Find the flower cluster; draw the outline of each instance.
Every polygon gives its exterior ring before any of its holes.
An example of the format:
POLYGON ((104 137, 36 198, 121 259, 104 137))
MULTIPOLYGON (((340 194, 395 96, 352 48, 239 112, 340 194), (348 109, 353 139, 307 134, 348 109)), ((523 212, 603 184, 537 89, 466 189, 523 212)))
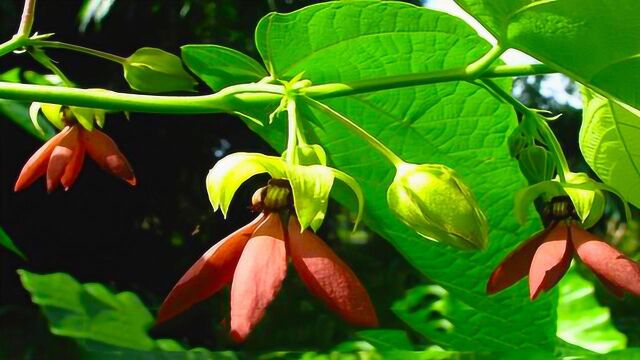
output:
POLYGON ((309 229, 302 230, 292 205, 289 183, 283 180, 273 181, 267 187, 259 190, 253 198, 253 208, 261 210, 260 215, 253 221, 214 245, 183 275, 164 301, 158 313, 157 322, 163 322, 179 314, 195 304, 213 295, 226 285, 231 284, 230 333, 233 339, 239 342, 243 341, 262 318, 268 306, 278 293, 286 274, 289 258, 301 279, 311 292, 347 322, 353 325, 367 327, 377 326, 377 317, 367 291, 350 268, 316 235, 309 229))
POLYGON ((532 301, 542 293, 554 287, 568 270, 572 259, 575 255, 596 274, 605 287, 618 296, 622 296, 626 291, 640 297, 640 264, 635 262, 607 243, 586 231, 579 225, 574 207, 568 197, 555 197, 546 210, 551 224, 544 230, 536 234, 505 258, 493 272, 487 284, 487 293, 491 294, 504 290, 528 275, 529 281, 529 294, 532 301))

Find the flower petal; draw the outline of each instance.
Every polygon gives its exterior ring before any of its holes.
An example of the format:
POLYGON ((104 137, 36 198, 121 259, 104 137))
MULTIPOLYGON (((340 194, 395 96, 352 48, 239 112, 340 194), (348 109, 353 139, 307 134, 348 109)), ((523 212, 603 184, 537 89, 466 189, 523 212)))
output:
POLYGON ((129 162, 119 149, 115 142, 108 136, 99 130, 95 129, 91 131, 83 130, 81 136, 89 156, 104 170, 113 175, 121 178, 132 185, 136 185, 137 181, 129 162))
POLYGON ((54 149, 70 130, 70 127, 65 127, 63 130, 49 140, 31 156, 22 169, 14 187, 14 191, 20 191, 31 185, 34 182, 40 177, 46 173, 47 167, 51 154, 54 149))
POLYGON ((292 261, 299 275, 311 292, 346 321, 356 326, 376 327, 378 323, 376 313, 366 290, 352 270, 318 237, 310 229, 300 233, 300 225, 296 217, 290 216, 288 231, 288 243, 292 261))
POLYGON ((284 232, 280 218, 277 213, 271 213, 256 229, 252 237, 247 243, 238 263, 233 278, 231 292, 231 336, 238 342, 243 341, 263 316, 267 307, 276 296, 286 275, 286 250, 284 238, 284 232))
POLYGON ((571 228, 571 239, 578 255, 583 262, 587 266, 602 279, 606 280, 613 285, 640 297, 640 265, 607 243, 574 224, 571 228))
POLYGON ((551 289, 562 277, 568 269, 572 258, 573 250, 569 236, 569 229, 565 222, 558 222, 544 238, 543 242, 536 251, 532 260, 529 275, 530 300, 534 300, 544 291, 551 289))
POLYGON ((51 154, 47 169, 46 184, 47 182, 47 191, 51 192, 59 186, 61 179, 65 172, 65 170, 72 160, 74 154, 78 149, 80 143, 79 138, 79 127, 75 126, 72 126, 70 131, 62 139, 54 149, 51 154))
POLYGON ((73 184, 77 178, 83 165, 85 157, 86 150, 84 145, 81 141, 75 150, 71 159, 69 163, 65 169, 64 173, 61 179, 61 182, 67 192, 73 184))
POLYGON ((197 303, 211 296, 230 282, 243 249, 256 228, 265 219, 261 213, 255 220, 236 231, 214 245, 197 261, 191 267, 180 279, 165 299, 159 310, 156 323, 161 323, 181 313, 197 303))
POLYGON ((528 275, 532 260, 535 253, 554 224, 548 227, 548 228, 537 233, 516 249, 509 254, 498 266, 491 275, 487 284, 486 290, 487 294, 493 294, 501 291, 513 285, 524 277, 528 275))

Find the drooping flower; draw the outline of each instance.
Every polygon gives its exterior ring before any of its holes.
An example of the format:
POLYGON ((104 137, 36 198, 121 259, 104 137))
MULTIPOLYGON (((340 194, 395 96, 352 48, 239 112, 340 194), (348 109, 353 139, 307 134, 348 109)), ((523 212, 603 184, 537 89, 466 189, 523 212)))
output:
POLYGON ((290 259, 299 276, 311 292, 347 322, 353 325, 367 327, 377 326, 377 317, 367 291, 353 272, 322 240, 309 229, 302 231, 296 215, 291 209, 290 189, 280 191, 284 188, 281 181, 270 183, 269 187, 259 190, 254 197, 254 207, 262 211, 256 219, 213 246, 183 275, 164 301, 158 313, 157 322, 163 322, 179 314, 198 302, 210 297, 226 285, 231 285, 230 334, 235 341, 242 342, 262 318, 268 306, 278 293, 286 274, 288 258, 290 259))
POLYGON ((506 289, 525 277, 529 276, 529 292, 531 300, 535 300, 541 293, 554 287, 568 270, 572 258, 575 254, 590 270, 594 272, 606 288, 616 295, 621 297, 626 291, 640 297, 640 265, 604 241, 584 230, 575 219, 576 215, 570 200, 565 197, 553 198, 549 208, 551 223, 546 229, 536 234, 505 258, 491 275, 487 285, 487 293, 493 294, 506 289))
POLYGON ((84 162, 85 154, 89 155, 100 167, 109 173, 122 179, 132 185, 136 185, 136 179, 130 164, 111 138, 96 128, 90 131, 75 123, 64 127, 62 131, 49 140, 35 153, 31 157, 23 167, 14 187, 14 191, 20 191, 31 185, 39 178, 46 174, 47 191, 52 193, 61 183, 67 191, 77 178, 84 162))

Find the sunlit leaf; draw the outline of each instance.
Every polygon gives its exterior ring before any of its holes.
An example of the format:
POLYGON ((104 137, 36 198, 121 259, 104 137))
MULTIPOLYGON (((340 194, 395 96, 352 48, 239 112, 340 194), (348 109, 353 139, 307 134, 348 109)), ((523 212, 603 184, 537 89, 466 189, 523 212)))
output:
POLYGON ((187 45, 182 47, 182 57, 185 63, 189 68, 194 69, 198 76, 208 85, 213 89, 217 91, 227 86, 244 83, 256 82, 268 75, 263 66, 253 59, 242 53, 232 49, 221 46, 213 45, 187 45))
POLYGON ((635 206, 640 207, 640 145, 640 112, 627 106, 600 96, 585 88, 584 95, 585 105, 583 113, 583 120, 580 132, 580 148, 586 161, 602 181, 619 191, 625 199, 635 206))
POLYGON ((454 0, 479 21, 495 36, 507 45, 519 49, 604 94, 612 96, 640 110, 640 92, 636 89, 640 79, 640 29, 637 25, 640 21, 640 2, 635 0, 454 0))
POLYGON ((606 353, 610 351, 624 349, 626 345, 626 336, 617 330, 611 322, 610 312, 608 308, 600 306, 595 297, 593 284, 583 278, 572 268, 559 283, 560 293, 558 308, 558 325, 557 336, 569 343, 600 353, 606 353))
MULTIPOLYGON (((385 237, 418 269, 448 290, 450 295, 473 310, 449 319, 457 336, 435 331, 427 335, 431 341, 461 350, 487 351, 526 348, 551 349, 555 343, 554 292, 531 304, 524 294, 524 287, 518 286, 488 298, 484 292, 490 271, 504 254, 541 227, 540 222, 532 220, 521 228, 511 214, 514 193, 526 185, 517 165, 509 156, 506 137, 517 126, 513 109, 496 100, 486 91, 471 84, 455 82, 391 90, 325 100, 332 107, 368 131, 407 161, 414 163, 442 163, 454 169, 477 196, 480 206, 486 213, 491 231, 488 250, 472 255, 423 239, 397 220, 386 204, 386 192, 396 169, 366 143, 330 117, 311 109, 318 122, 305 123, 305 127, 326 150, 329 164, 354 177, 361 185, 366 196, 365 219, 371 228, 385 237)), ((315 84, 372 79, 377 77, 462 67, 484 54, 489 48, 468 25, 449 15, 397 2, 351 1, 317 4, 287 15, 271 14, 261 20, 256 33, 257 46, 272 76, 286 81, 304 71, 304 78, 315 84)), ((276 149, 283 150, 286 132, 283 120, 276 120, 272 126, 251 128, 267 139, 276 149)), ((347 203, 345 195, 340 194, 338 199, 347 203)), ((500 83, 508 90, 508 82, 500 83)))

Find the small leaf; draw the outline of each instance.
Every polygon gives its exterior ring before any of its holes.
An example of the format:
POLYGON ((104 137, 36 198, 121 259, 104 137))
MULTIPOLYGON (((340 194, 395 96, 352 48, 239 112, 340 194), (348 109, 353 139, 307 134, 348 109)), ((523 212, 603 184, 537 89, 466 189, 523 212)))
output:
POLYGON ((244 83, 256 82, 268 75, 263 66, 253 59, 242 53, 226 47, 215 45, 187 45, 182 47, 182 58, 189 69, 198 76, 210 87, 214 90, 218 91, 227 86, 244 83))
POLYGON ((4 247, 5 248, 19 256, 23 259, 26 260, 26 256, 24 254, 15 244, 6 232, 0 226, 0 246, 4 247))
POLYGON ((599 353, 606 353, 613 350, 620 350, 625 348, 627 340, 625 335, 621 333, 613 326, 609 309, 600 305, 595 297, 593 284, 581 277, 573 266, 559 283, 560 295, 557 311, 558 315, 558 326, 557 335, 563 340, 599 353))
POLYGON ((235 153, 227 156, 216 163, 207 176, 206 181, 206 185, 210 201, 215 211, 221 209, 225 217, 234 194, 240 186, 240 185, 253 176, 262 173, 268 173, 275 178, 285 178, 284 162, 281 158, 257 153, 235 153))
POLYGON ((328 197, 334 181, 334 174, 331 168, 320 165, 302 166, 292 165, 287 167, 286 172, 286 176, 290 183, 292 189, 295 209, 302 231, 310 226, 317 231, 324 219, 328 203, 328 197))
POLYGON ((184 69, 180 58, 161 49, 144 47, 138 50, 123 63, 124 75, 131 88, 143 92, 152 93, 156 93, 176 91, 193 91, 194 87, 197 83, 184 69))
POLYGON ((584 93, 584 103, 583 120, 580 132, 580 148, 586 161, 602 181, 619 191, 624 198, 636 207, 640 207, 640 161, 640 126, 640 112, 615 101, 604 98, 585 88, 584 93))

